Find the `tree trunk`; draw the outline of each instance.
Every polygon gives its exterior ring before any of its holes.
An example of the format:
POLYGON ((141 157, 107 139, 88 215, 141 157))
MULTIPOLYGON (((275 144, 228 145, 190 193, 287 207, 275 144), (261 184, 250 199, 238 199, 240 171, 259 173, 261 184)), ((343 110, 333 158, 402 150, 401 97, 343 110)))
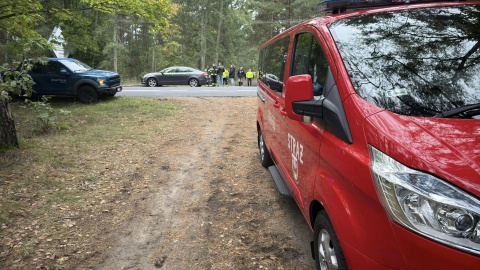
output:
POLYGON ((117 72, 118 72, 118 64, 117 47, 117 17, 115 13, 114 16, 114 25, 113 34, 114 52, 113 60, 114 62, 114 71, 117 72))
POLYGON ((217 35, 216 46, 215 63, 218 63, 220 59, 218 58, 220 57, 219 53, 220 47, 221 33, 222 29, 223 9, 223 0, 221 0, 220 3, 220 14, 218 17, 217 35))
POLYGON ((288 0, 287 3, 287 14, 286 29, 289 29, 291 26, 292 8, 292 5, 291 0, 288 0))
POLYGON ((0 146, 8 146, 19 147, 17 136, 16 132, 15 123, 10 110, 8 100, 4 100, 0 99, 0 146))
POLYGON ((200 64, 201 70, 204 70, 206 66, 206 56, 207 52, 206 39, 206 24, 204 16, 205 17, 206 16, 204 11, 203 11, 200 16, 201 16, 200 35, 200 64))
POLYGON ((154 72, 156 71, 155 60, 155 52, 156 48, 155 35, 153 35, 153 41, 152 56, 152 69, 150 69, 154 72))

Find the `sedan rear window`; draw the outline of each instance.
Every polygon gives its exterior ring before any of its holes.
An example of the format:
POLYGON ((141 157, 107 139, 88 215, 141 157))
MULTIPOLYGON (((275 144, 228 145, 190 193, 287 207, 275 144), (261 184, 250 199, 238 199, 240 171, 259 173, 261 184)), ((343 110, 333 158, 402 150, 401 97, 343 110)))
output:
POLYGON ((370 102, 382 108, 399 114, 413 116, 437 116, 447 111, 467 105, 480 103, 480 5, 473 6, 439 7, 426 9, 408 10, 366 15, 349 18, 333 23, 329 27, 351 78, 354 87, 358 94, 370 102))

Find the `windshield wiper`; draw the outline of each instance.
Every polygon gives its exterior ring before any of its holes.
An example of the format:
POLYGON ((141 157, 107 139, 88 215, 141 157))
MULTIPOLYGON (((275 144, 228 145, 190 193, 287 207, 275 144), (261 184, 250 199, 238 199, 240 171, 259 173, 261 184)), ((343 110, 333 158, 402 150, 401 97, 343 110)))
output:
POLYGON ((454 116, 459 115, 463 113, 467 112, 471 110, 480 109, 480 103, 476 103, 478 104, 473 104, 461 106, 460 107, 445 111, 437 114, 432 117, 436 117, 443 118, 448 118, 454 116))

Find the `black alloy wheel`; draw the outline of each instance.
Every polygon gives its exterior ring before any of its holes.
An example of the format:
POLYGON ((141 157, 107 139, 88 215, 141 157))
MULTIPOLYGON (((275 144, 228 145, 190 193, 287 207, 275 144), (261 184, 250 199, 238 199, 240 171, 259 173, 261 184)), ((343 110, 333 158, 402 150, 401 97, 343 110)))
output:
POLYGON ((84 85, 79 88, 77 92, 78 99, 83 103, 90 103, 97 102, 99 98, 99 94, 98 93, 94 87, 88 85, 84 85))

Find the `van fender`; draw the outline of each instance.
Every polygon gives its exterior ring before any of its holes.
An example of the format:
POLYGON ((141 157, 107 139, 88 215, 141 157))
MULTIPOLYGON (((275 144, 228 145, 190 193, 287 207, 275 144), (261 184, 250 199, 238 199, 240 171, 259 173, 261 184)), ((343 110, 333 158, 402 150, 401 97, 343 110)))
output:
POLYGON ((391 227, 391 223, 386 213, 376 199, 369 196, 350 183, 325 171, 321 170, 316 179, 312 201, 310 205, 310 220, 312 228, 318 212, 324 209, 329 217, 340 242, 346 258, 359 255, 358 251, 362 250, 362 256, 382 265, 397 269, 402 269, 406 263, 400 256, 392 257, 391 254, 402 254, 395 235, 391 227), (354 249, 356 252, 350 254, 354 249))
POLYGON ((338 184, 336 180, 331 176, 324 173, 320 172, 315 182, 313 198, 316 201, 320 203, 320 205, 311 204, 311 211, 310 222, 313 229, 316 216, 320 211, 324 209, 330 218, 339 238, 344 238, 345 234, 348 234, 348 229, 345 225, 354 222, 351 215, 349 215, 349 208, 348 199, 342 185, 338 184), (346 231, 346 233, 342 232, 346 231))

